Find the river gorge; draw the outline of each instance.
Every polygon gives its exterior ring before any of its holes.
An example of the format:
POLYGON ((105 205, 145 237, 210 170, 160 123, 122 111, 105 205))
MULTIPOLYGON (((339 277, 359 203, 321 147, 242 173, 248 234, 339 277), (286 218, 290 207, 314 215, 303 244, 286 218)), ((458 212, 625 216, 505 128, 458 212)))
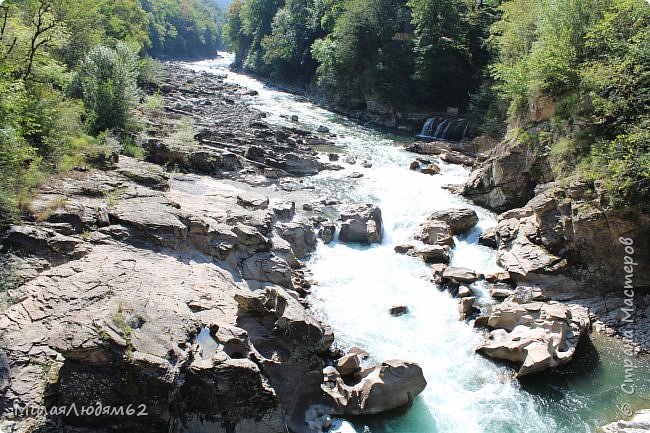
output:
MULTIPOLYGON (((467 323, 458 320, 456 300, 430 283, 430 268, 419 259, 394 253, 394 247, 409 241, 419 224, 432 212, 449 208, 473 208, 479 216, 479 222, 468 234, 456 236, 450 264, 469 268, 485 274, 499 270, 494 250, 477 243, 480 232, 496 225, 497 216, 451 192, 445 185, 462 185, 469 178, 468 168, 438 160, 442 171, 437 176, 428 176, 408 169, 415 156, 403 149, 413 139, 364 127, 311 103, 303 98, 270 87, 250 77, 226 70, 230 56, 221 60, 192 63, 187 66, 198 71, 227 73, 227 80, 256 90, 259 94, 249 98, 250 105, 268 114, 266 120, 277 126, 295 126, 290 117, 297 114, 299 127, 312 131, 323 125, 337 135, 334 146, 320 147, 320 151, 350 155, 358 162, 342 171, 327 171, 304 179, 305 184, 313 186, 321 195, 352 203, 374 203, 383 210, 384 236, 382 243, 367 247, 336 242, 318 247, 307 264, 316 283, 308 300, 315 314, 333 327, 337 346, 346 349, 357 345, 372 354, 369 364, 386 359, 398 358, 420 363, 425 373, 428 387, 408 410, 371 419, 338 420, 331 432, 416 433, 452 432, 493 433, 590 432, 620 416, 620 404, 642 409, 650 396, 650 385, 647 380, 650 367, 647 357, 638 358, 637 388, 631 397, 620 390, 626 376, 625 346, 620 341, 593 332, 578 359, 560 371, 520 382, 509 374, 506 368, 475 354, 475 349, 484 338, 467 323), (391 305, 408 305, 409 315, 392 318, 387 311, 391 305), (347 175, 360 170, 364 177, 355 180, 347 175), (371 168, 359 168, 360 161, 370 161, 371 168)), ((490 298, 479 282, 473 286, 482 297, 490 298)))
MULTIPOLYGON (((458 144, 417 142, 414 137, 361 124, 295 95, 229 69, 232 56, 223 52, 218 59, 165 63, 166 77, 151 93, 161 102, 138 110, 143 131, 132 139, 146 152, 140 159, 111 151, 101 157, 101 168, 81 166, 39 187, 26 217, 2 233, 2 270, 13 282, 0 301, 0 394, 0 431, 22 432, 317 433, 589 433, 640 412, 642 425, 650 396, 648 348, 648 297, 640 288, 635 295, 610 290, 623 264, 629 249, 599 245, 621 235, 634 237, 635 281, 642 287, 648 274, 643 224, 600 211, 570 200, 582 186, 534 188, 517 183, 531 157, 514 142, 499 143, 488 155, 451 149, 458 144), (587 267, 574 250, 583 250, 602 262, 587 267), (141 408, 146 415, 135 416, 122 406, 141 408), (625 317, 620 311, 631 302, 636 308, 625 317)), ((611 424, 606 433, 627 432, 611 424)))

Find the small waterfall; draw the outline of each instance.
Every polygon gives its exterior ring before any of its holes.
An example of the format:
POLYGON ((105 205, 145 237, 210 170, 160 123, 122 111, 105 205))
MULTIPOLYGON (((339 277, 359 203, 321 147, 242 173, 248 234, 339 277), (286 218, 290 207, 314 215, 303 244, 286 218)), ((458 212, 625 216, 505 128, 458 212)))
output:
POLYGON ((432 137, 437 138, 443 138, 444 136, 445 135, 440 135, 440 131, 441 132, 443 127, 449 123, 451 119, 445 119, 444 121, 440 123, 436 129, 436 130, 432 137))
POLYGON ((465 119, 453 117, 445 117, 439 116, 437 117, 432 117, 426 120, 419 135, 417 135, 418 138, 426 140, 435 140, 458 141, 462 140, 466 135, 470 123, 465 119))
POLYGON ((433 126, 437 119, 438 118, 428 118, 424 124, 420 135, 425 136, 430 136, 433 126))

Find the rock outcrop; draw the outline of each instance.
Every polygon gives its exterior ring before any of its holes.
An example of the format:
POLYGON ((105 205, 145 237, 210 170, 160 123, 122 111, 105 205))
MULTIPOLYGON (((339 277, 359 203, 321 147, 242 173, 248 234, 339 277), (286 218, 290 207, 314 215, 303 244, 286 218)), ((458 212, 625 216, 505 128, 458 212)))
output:
POLYGON ((416 396, 424 390, 427 384, 421 369, 417 364, 396 360, 389 360, 370 368, 365 369, 354 375, 358 382, 354 385, 349 385, 344 382, 339 371, 332 367, 327 367, 323 370, 324 378, 322 389, 332 401, 333 415, 374 415, 411 404, 416 396))
POLYGON ((492 330, 488 341, 476 350, 489 358, 515 363, 518 368, 517 376, 520 377, 536 373, 568 363, 572 359, 580 339, 590 327, 590 321, 587 309, 576 305, 537 302, 522 304, 511 302, 504 302, 494 308, 486 324, 492 330))
MULTIPOLYGON (((176 175, 183 180, 167 179, 145 164, 123 157, 113 170, 78 173, 72 178, 50 182, 36 198, 34 208, 43 221, 10 227, 2 236, 3 257, 14 257, 24 265, 16 270, 25 277, 10 291, 15 302, 0 314, 2 352, 0 356, 0 387, 4 404, 0 429, 23 431, 51 422, 79 432, 99 431, 107 425, 119 426, 120 431, 160 432, 237 431, 267 433, 285 433, 287 423, 303 423, 304 410, 295 403, 320 392, 324 354, 334 340, 330 329, 311 316, 301 302, 305 288, 294 288, 294 281, 304 282, 299 271, 292 269, 275 240, 285 241, 290 256, 301 256, 313 248, 316 238, 312 224, 303 217, 294 218, 295 206, 278 206, 278 197, 256 201, 245 184, 227 184, 208 177, 176 175), (14 417, 11 407, 87 406, 97 402, 110 407, 146 405, 147 417, 126 417, 108 412, 99 416, 67 414, 29 418, 14 417), (204 337, 214 342, 212 350, 202 346, 204 337), (44 213, 54 202, 61 205, 55 211, 44 213)), ((274 193, 268 188, 259 197, 274 193)))
MULTIPOLYGON (((511 210, 500 214, 495 236, 498 246, 497 261, 518 283, 539 286, 548 297, 562 299, 580 299, 614 290, 622 291, 626 282, 625 257, 635 263, 650 263, 650 215, 636 214, 630 210, 615 210, 603 208, 596 195, 590 200, 590 194, 596 194, 588 185, 576 184, 570 188, 550 186, 527 203, 525 207, 511 210)), ((650 286, 650 271, 646 267, 631 265, 634 269, 634 287, 650 286)))
MULTIPOLYGON (((488 159, 472 172, 468 181, 464 186, 463 195, 482 206, 500 212, 523 205, 534 196, 534 190, 536 185, 545 183, 553 180, 552 172, 547 161, 539 150, 544 148, 542 143, 536 143, 527 136, 512 136, 497 144, 492 150, 488 159)), ((551 128, 549 124, 545 123, 530 128, 530 134, 534 135, 551 128)))
POLYGON ((382 237, 382 229, 383 223, 380 209, 373 205, 368 204, 349 208, 341 213, 340 220, 342 221, 339 234, 340 241, 345 242, 355 242, 367 244, 376 243, 381 243, 382 237))
POLYGON ((635 413, 630 420, 622 420, 611 423, 604 426, 600 429, 600 433, 645 433, 650 431, 650 409, 645 409, 635 413))
POLYGON ((449 225, 452 233, 456 235, 465 233, 468 231, 478 223, 478 216, 474 210, 470 209, 456 208, 458 209, 448 209, 434 212, 428 217, 428 221, 443 221, 449 225))

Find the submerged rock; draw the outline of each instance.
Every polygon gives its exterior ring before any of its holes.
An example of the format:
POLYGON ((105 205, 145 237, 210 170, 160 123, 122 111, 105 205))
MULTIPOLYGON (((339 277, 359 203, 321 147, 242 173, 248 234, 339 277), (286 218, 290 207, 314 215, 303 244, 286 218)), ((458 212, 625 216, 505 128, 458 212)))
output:
POLYGON ((324 382, 320 387, 330 399, 333 410, 332 415, 374 415, 411 404, 416 396, 424 390, 427 384, 420 366, 414 363, 397 360, 389 360, 355 374, 358 383, 352 386, 347 384, 343 381, 339 372, 332 367, 328 367, 323 370, 324 382))
POLYGON ((393 316, 400 316, 408 313, 409 312, 409 308, 407 306, 403 305, 399 305, 397 306, 393 306, 389 309, 389 313, 393 316))

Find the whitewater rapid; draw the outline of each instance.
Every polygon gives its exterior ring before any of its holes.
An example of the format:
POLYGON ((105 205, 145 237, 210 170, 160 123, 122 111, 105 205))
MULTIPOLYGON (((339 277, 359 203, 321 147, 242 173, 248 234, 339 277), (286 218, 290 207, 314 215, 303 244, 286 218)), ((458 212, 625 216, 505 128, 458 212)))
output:
MULTIPOLYGON (((494 250, 476 244, 480 231, 496 225, 496 216, 450 192, 445 186, 463 184, 470 173, 462 167, 435 160, 441 168, 440 175, 430 176, 409 170, 409 164, 416 156, 403 150, 403 144, 410 139, 363 127, 294 95, 270 88, 253 78, 225 70, 232 58, 227 55, 220 59, 188 64, 194 70, 227 73, 225 80, 259 91, 258 95, 250 97, 249 104, 267 113, 266 121, 272 124, 315 130, 321 124, 337 135, 334 147, 326 150, 353 156, 358 162, 338 172, 326 171, 302 181, 313 186, 324 196, 354 203, 374 203, 382 209, 385 236, 381 244, 366 246, 338 243, 320 244, 308 263, 315 281, 309 301, 316 316, 332 326, 338 347, 360 346, 372 355, 371 364, 387 359, 402 359, 419 363, 429 384, 410 409, 382 416, 349 421, 337 420, 330 432, 415 433, 574 433, 593 431, 602 420, 613 416, 609 385, 591 385, 583 378, 553 379, 527 391, 506 369, 473 353, 483 336, 468 323, 458 320, 457 302, 430 282, 431 269, 419 259, 395 253, 393 246, 409 242, 417 226, 432 212, 454 207, 470 207, 478 213, 480 223, 467 235, 455 238, 451 265, 468 267, 484 274, 498 270, 494 250), (387 311, 393 305, 408 305, 409 314, 393 318, 387 311), (345 177, 353 171, 364 173, 360 180, 345 177), (358 163, 367 160, 373 167, 364 168, 358 163), (291 115, 298 115, 298 123, 289 121, 291 115)), ((603 359, 598 374, 617 378, 614 362, 603 359)))

